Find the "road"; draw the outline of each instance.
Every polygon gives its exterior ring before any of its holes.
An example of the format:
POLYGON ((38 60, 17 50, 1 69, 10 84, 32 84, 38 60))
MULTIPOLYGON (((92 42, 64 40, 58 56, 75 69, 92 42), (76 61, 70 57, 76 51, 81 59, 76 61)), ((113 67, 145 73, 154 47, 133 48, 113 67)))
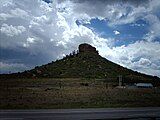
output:
POLYGON ((154 117, 157 117, 156 120, 160 120, 160 107, 157 107, 153 108, 107 108, 89 109, 47 109, 29 110, 0 110, 0 120, 96 120, 119 120, 123 118, 123 120, 128 119, 134 120, 140 117, 146 120, 149 118, 151 118, 154 120, 155 120, 154 117))

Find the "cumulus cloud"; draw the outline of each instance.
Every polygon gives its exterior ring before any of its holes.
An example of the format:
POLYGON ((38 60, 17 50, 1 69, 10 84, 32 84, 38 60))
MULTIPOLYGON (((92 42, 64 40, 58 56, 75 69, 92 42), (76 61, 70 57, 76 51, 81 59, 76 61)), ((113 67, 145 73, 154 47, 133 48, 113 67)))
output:
POLYGON ((136 42, 127 46, 113 47, 113 49, 108 50, 108 47, 106 50, 108 52, 103 52, 104 50, 101 51, 102 55, 109 59, 110 60, 122 65, 122 66, 130 68, 134 70, 138 70, 143 73, 146 73, 151 75, 155 75, 159 76, 160 72, 160 60, 159 56, 160 48, 159 42, 152 42, 138 41, 136 42), (155 67, 156 65, 157 67, 157 68, 155 67))
MULTIPOLYGON (((143 18, 146 14, 152 11, 155 11, 155 9, 158 9, 159 2, 158 0, 154 0, 154 2, 150 1, 149 2, 147 1, 144 2, 140 1, 136 1, 134 2, 129 0, 127 1, 119 0, 115 1, 103 0, 95 0, 93 1, 89 0, 85 0, 79 1, 81 0, 72 1, 74 0, 70 1, 65 0, 59 4, 59 9, 65 13, 69 13, 72 11, 76 12, 78 15, 80 20, 81 19, 91 19, 93 18, 104 19, 109 22, 110 25, 115 25, 131 23, 135 21, 141 17, 143 18), (87 7, 90 6, 92 7, 87 7), (158 4, 155 4, 156 3, 158 4)), ((75 17, 77 17, 76 15, 75 17)))
POLYGON ((120 32, 116 30, 114 31, 113 31, 115 35, 119 35, 120 33, 120 32))
POLYGON ((159 17, 155 15, 150 14, 148 15, 144 18, 148 20, 146 21, 149 21, 150 26, 149 29, 149 33, 148 33, 144 36, 144 40, 145 39, 148 41, 154 41, 157 36, 160 40, 160 33, 159 35, 160 31, 160 21, 159 17))
POLYGON ((18 35, 26 31, 26 28, 23 26, 16 26, 8 25, 4 23, 3 25, 2 23, 2 26, 0 30, 0 31, 8 36, 10 36, 10 37, 18 35))
POLYGON ((12 17, 8 14, 2 13, 0 13, 0 19, 1 21, 4 20, 8 20, 6 19, 12 17))
POLYGON ((6 1, 1 1, 0 3, 0 7, 4 7, 11 6, 13 5, 12 1, 13 3, 13 0, 4 0, 6 1))
POLYGON ((23 44, 23 47, 28 47, 32 44, 36 42, 36 39, 34 38, 28 37, 26 41, 27 42, 23 44))
POLYGON ((146 65, 147 66, 151 64, 151 61, 148 59, 142 58, 141 57, 139 61, 138 61, 140 65, 144 65, 145 66, 146 65))
POLYGON ((8 19, 9 18, 17 17, 25 19, 27 17, 29 17, 27 12, 19 8, 15 8, 15 9, 9 11, 9 13, 0 13, 0 20, 4 20, 4 21, 8 19))

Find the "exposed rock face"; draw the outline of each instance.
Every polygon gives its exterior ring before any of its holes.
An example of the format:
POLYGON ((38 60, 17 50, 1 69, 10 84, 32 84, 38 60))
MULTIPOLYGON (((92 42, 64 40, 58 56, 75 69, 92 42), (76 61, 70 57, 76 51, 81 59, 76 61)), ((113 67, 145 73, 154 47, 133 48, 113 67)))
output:
POLYGON ((86 43, 82 44, 80 44, 79 47, 79 51, 80 53, 85 52, 90 52, 98 54, 98 52, 95 47, 92 46, 86 43))

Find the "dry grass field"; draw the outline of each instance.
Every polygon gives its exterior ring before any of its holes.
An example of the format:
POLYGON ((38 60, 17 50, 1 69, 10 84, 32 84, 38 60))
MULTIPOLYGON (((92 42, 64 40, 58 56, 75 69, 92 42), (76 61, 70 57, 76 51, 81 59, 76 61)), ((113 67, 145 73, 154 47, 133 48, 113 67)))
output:
POLYGON ((160 106, 160 92, 158 88, 156 89, 121 89, 114 87, 117 83, 104 82, 104 80, 92 79, 55 79, 48 78, 44 79, 10 79, 6 80, 0 79, 0 109, 21 109, 56 108, 86 108, 109 107, 151 107, 149 106, 155 107, 160 106))

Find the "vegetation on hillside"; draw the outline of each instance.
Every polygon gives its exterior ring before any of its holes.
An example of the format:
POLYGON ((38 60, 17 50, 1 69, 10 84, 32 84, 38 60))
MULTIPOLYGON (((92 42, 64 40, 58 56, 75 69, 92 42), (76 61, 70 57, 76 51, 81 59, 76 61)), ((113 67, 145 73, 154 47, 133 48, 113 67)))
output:
POLYGON ((65 57, 63 59, 54 61, 45 65, 35 67, 34 69, 30 70, 20 73, 16 73, 8 75, 1 75, 1 78, 89 78, 87 79, 94 78, 110 80, 117 80, 117 78, 120 74, 121 75, 123 76, 123 80, 127 82, 151 82, 155 85, 160 85, 160 78, 147 75, 139 73, 123 67, 112 62, 104 58, 97 54, 90 52, 77 53, 73 52, 73 54, 68 55, 65 57))

